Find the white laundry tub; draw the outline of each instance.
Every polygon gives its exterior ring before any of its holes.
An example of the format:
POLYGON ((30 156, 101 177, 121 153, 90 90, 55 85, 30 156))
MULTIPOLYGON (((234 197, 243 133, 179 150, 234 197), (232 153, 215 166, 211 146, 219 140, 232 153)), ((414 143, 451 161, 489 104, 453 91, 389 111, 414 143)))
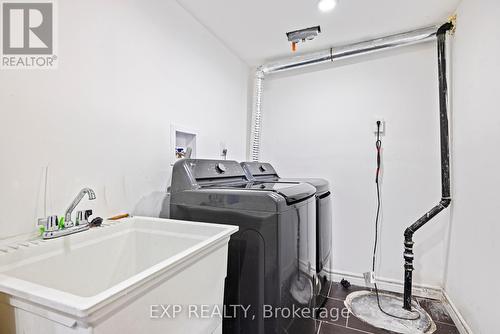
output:
POLYGON ((0 333, 55 333, 59 334, 68 333, 213 333, 220 330, 221 318, 217 316, 204 318, 202 312, 188 312, 200 309, 188 305, 208 305, 212 311, 222 307, 224 284, 227 268, 227 246, 230 236, 239 229, 234 226, 135 217, 115 222, 105 222, 102 227, 56 239, 23 243, 16 249, 0 251, 0 333), (173 319, 173 306, 168 313, 163 312, 175 304, 177 313, 173 319))

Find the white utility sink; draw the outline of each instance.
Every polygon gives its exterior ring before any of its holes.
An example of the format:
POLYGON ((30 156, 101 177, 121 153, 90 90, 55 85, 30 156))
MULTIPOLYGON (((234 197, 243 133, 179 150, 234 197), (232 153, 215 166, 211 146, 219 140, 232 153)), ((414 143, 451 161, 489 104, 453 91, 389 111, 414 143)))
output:
POLYGON ((227 268, 227 247, 230 236, 239 229, 235 226, 135 217, 115 222, 104 222, 102 227, 52 240, 21 243, 19 248, 0 253, 0 333, 94 333, 214 333, 220 330, 221 318, 216 316, 204 318, 188 311, 189 305, 210 305, 213 309, 222 308, 224 284, 227 268), (172 307, 168 315, 162 311, 170 305, 181 305, 182 311, 172 318, 172 307))

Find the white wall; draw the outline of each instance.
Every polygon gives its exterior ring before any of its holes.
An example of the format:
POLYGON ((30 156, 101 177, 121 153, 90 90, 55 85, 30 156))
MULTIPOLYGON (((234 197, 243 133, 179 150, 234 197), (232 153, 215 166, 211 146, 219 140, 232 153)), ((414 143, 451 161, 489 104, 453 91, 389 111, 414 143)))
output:
POLYGON ((500 29, 498 18, 500 14, 500 2, 493 0, 464 0, 458 12, 458 23, 453 50, 453 124, 454 140, 453 169, 454 199, 452 207, 452 228, 448 269, 445 289, 475 334, 485 334, 498 333, 498 299, 500 295, 500 287, 498 280, 500 269, 498 258, 500 251, 500 244, 497 239, 500 232, 500 223, 498 217, 500 178, 500 158, 499 154, 500 132, 500 117, 498 99, 499 92, 498 77, 500 70, 500 29))
MULTIPOLYGON (((262 160, 274 163, 282 176, 293 177, 325 177, 332 183, 334 199, 333 271, 360 274, 371 269, 371 256, 373 240, 376 197, 374 178, 375 174, 375 141, 374 130, 375 116, 382 116, 387 124, 387 133, 384 137, 383 218, 381 231, 379 277, 401 281, 403 276, 403 230, 438 202, 440 198, 439 118, 437 80, 437 59, 435 42, 373 56, 357 59, 332 68, 275 78, 267 78, 265 83, 262 148, 262 160)), ((415 283, 438 287, 442 286, 449 216, 445 212, 415 235, 416 270, 414 274, 415 283)))
POLYGON ((62 214, 71 200, 83 186, 93 187, 97 194, 97 201, 81 204, 81 208, 95 208, 97 214, 104 216, 131 211, 141 197, 155 190, 164 190, 170 174, 170 124, 179 124, 198 131, 197 157, 219 157, 220 142, 225 142, 229 150, 229 158, 244 160, 247 101, 247 66, 230 52, 173 0, 81 0, 58 2, 59 32, 59 69, 47 71, 0 71, 0 189, 0 239, 34 230, 35 219, 43 214, 43 167, 49 166, 48 213, 62 214))

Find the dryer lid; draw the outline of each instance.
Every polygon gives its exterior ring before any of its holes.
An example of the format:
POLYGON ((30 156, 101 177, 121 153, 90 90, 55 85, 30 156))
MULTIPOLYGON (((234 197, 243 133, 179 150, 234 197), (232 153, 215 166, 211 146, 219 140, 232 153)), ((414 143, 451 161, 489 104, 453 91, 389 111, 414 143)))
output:
POLYGON ((260 162, 242 162, 241 165, 247 176, 247 180, 255 180, 273 182, 289 182, 291 183, 296 182, 301 182, 310 184, 316 188, 317 195, 329 191, 330 186, 328 181, 324 179, 320 178, 281 178, 278 174, 274 168, 270 163, 260 162))
POLYGON ((316 190, 311 185, 304 183, 294 183, 272 182, 264 182, 257 181, 253 182, 224 183, 204 185, 202 188, 217 189, 226 189, 228 190, 233 189, 254 191, 273 192, 278 194, 285 198, 288 205, 293 204, 307 199, 315 195, 316 190))

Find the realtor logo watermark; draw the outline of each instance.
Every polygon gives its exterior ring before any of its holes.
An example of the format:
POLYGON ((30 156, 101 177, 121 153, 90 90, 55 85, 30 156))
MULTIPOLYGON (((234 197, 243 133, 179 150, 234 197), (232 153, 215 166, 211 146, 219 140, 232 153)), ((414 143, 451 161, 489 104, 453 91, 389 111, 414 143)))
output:
POLYGON ((55 3, 52 1, 34 1, 30 2, 22 1, 9 1, 5 0, 1 2, 1 11, 2 27, 1 40, 2 44, 1 69, 45 69, 56 68, 57 64, 56 46, 56 37, 55 39, 56 26, 55 3))

